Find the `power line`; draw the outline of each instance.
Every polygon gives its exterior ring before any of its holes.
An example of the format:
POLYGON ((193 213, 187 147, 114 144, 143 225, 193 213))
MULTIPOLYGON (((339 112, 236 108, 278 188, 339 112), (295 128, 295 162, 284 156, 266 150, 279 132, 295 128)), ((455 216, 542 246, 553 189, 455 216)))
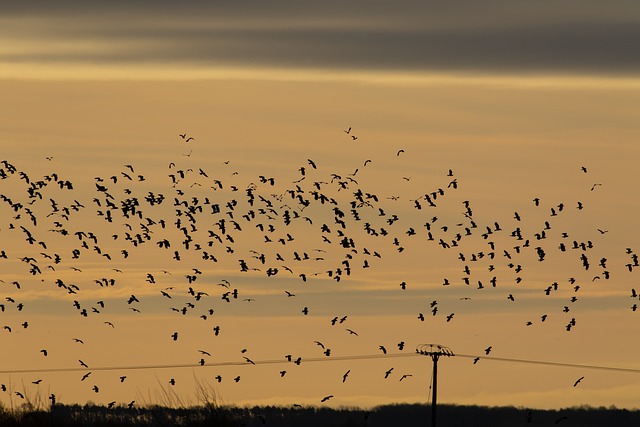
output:
POLYGON ((522 363, 552 366, 578 368, 613 371, 631 373, 640 373, 640 369, 605 366, 581 364, 570 363, 549 361, 545 361, 525 359, 521 359, 497 357, 493 357, 461 354, 456 354, 455 356, 466 358, 481 359, 504 362, 522 363))
MULTIPOLYGON (((284 359, 267 359, 249 362, 245 360, 241 361, 226 361, 206 363, 202 365, 199 363, 177 364, 139 365, 119 366, 107 366, 87 368, 82 367, 64 368, 22 369, 6 370, 0 370, 0 374, 45 373, 68 372, 107 371, 116 371, 139 370, 196 368, 218 367, 225 366, 243 366, 277 364, 289 364, 294 362, 284 359)), ((477 359, 492 361, 542 365, 549 366, 565 367, 600 370, 640 374, 640 369, 595 365, 536 360, 462 354, 455 354, 454 357, 477 359)), ((360 360, 394 358, 412 357, 421 356, 417 353, 395 353, 393 354, 379 354, 302 358, 300 363, 329 362, 351 360, 360 360)))
MULTIPOLYGON (((180 364, 137 365, 129 366, 111 366, 86 368, 82 367, 68 368, 19 369, 13 370, 0 370, 0 374, 39 373, 66 372, 108 371, 168 369, 214 367, 227 366, 241 366, 294 363, 287 360, 279 359, 273 359, 269 360, 258 360, 250 362, 245 360, 241 361, 229 361, 206 363, 202 366, 200 363, 180 364)), ((335 356, 319 358, 311 358, 301 359, 301 363, 318 362, 326 362, 346 360, 358 360, 388 358, 407 357, 414 357, 418 355, 414 353, 398 353, 394 354, 350 355, 351 356, 335 356)))

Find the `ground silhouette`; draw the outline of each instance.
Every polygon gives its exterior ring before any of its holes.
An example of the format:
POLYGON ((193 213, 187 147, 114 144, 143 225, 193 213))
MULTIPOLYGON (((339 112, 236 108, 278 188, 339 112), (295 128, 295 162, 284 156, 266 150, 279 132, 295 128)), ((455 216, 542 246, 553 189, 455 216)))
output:
MULTIPOLYGON (((0 407, 0 424, 4 426, 202 426, 273 426, 284 427, 303 426, 307 427, 354 426, 372 427, 398 425, 405 426, 430 426, 430 406, 418 404, 397 404, 380 406, 369 410, 349 408, 337 409, 325 407, 279 407, 275 406, 237 407, 204 406, 188 408, 171 408, 156 406, 141 408, 122 406, 110 408, 94 405, 57 405, 47 410, 10 410, 0 407)), ((530 409, 526 408, 449 405, 439 405, 438 410, 438 427, 454 427, 547 426, 551 425, 588 427, 593 426, 628 426, 640 424, 640 410, 618 409, 614 407, 580 407, 552 410, 530 409)))

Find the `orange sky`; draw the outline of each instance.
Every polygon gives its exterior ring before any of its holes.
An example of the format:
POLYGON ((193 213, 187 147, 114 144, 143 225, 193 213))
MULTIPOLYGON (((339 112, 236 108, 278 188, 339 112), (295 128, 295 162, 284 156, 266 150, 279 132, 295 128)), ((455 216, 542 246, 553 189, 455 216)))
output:
MULTIPOLYGON (((495 71, 452 57, 435 69, 399 56, 404 69, 392 69, 368 56, 349 63, 334 43, 334 57, 325 51, 327 21, 340 28, 339 19, 317 19, 318 35, 306 35, 318 55, 337 58, 325 68, 300 53, 296 62, 227 57, 216 43, 222 66, 179 56, 180 43, 193 47, 189 55, 203 55, 197 36, 182 28, 185 39, 174 38, 175 51, 147 50, 161 56, 128 60, 90 57, 79 42, 73 50, 67 39, 49 40, 48 59, 34 51, 49 30, 65 22, 63 14, 48 20, 15 11, 14 22, 48 24, 0 33, 23 41, 29 60, 2 52, 1 157, 18 169, 0 182, 0 193, 22 208, 0 203, 0 247, 8 256, 0 259, 0 285, 5 311, 0 313, 1 334, 3 371, 38 370, 42 372, 0 374, 0 382, 29 395, 55 393, 62 402, 162 402, 162 388, 197 404, 195 380, 211 385, 225 403, 319 404, 324 395, 335 395, 327 404, 364 406, 396 402, 426 402, 431 363, 424 357, 393 357, 364 360, 328 360, 350 355, 397 354, 411 354, 419 343, 437 342, 463 355, 482 355, 492 345, 492 356, 640 369, 636 359, 638 315, 632 308, 637 269, 627 270, 638 248, 636 181, 639 85, 632 65, 620 60, 617 72, 594 69, 586 57, 574 57, 562 71, 552 68, 554 52, 508 65, 487 34, 485 50, 495 53, 495 71), (194 230, 176 228, 176 199, 203 206, 194 230), (314 200, 315 183, 345 214, 345 229, 335 222, 334 205, 314 200), (122 218, 120 202, 137 197, 144 218, 122 218), (200 349, 209 352, 203 367, 131 370, 125 367, 198 364, 200 349), (93 232, 98 237, 74 260, 71 251, 83 244, 76 231, 93 232), (30 182, 50 182, 34 200, 25 191, 29 184, 17 173, 24 170, 30 182), (358 189, 378 197, 356 207, 357 221, 349 205, 358 189), (95 184, 105 185, 116 206, 111 224, 104 219, 107 197, 95 184), (255 361, 283 360, 282 364, 215 366, 222 362, 244 362, 243 355, 255 361), (74 190, 62 190, 44 176, 72 181, 74 190), (31 275, 23 257, 33 257, 43 274, 31 275), (149 238, 135 247, 125 236, 146 232, 149 238), (68 221, 53 209, 50 199, 71 210, 68 221), (354 240, 354 248, 341 248, 338 229, 354 240), (240 295, 225 302, 223 279, 240 295), (162 205, 149 206, 148 193, 166 196, 162 205), (73 295, 56 285, 56 279, 79 287, 73 295), (461 233, 460 247, 442 248, 438 239, 450 243, 461 233), (431 208, 423 195, 443 189, 431 208), (116 278, 114 287, 100 287, 94 280, 116 278), (300 215, 287 226, 283 221, 284 210, 300 215), (286 354, 303 357, 300 367, 285 361, 286 354), (593 249, 571 249, 574 242, 592 242, 593 249), (289 195, 297 186, 308 208, 289 195), (248 205, 246 188, 255 188, 255 205, 248 205), (21 225, 32 233, 37 243, 27 244, 21 225), (259 271, 240 272, 240 259, 259 271), (340 283, 326 272, 342 268, 340 283), (196 301, 187 288, 209 294, 196 301), (86 318, 72 305, 75 300, 89 312, 86 318), (159 249, 157 241, 170 240, 171 250, 159 249), (560 288, 546 296, 544 290, 556 281, 560 288), (216 256, 218 263, 202 259, 203 251, 216 256), (296 261, 294 252, 309 254, 309 260, 296 261), (584 269, 579 255, 586 254, 591 268, 584 269), (535 247, 542 247, 546 258, 540 263, 535 247), (188 250, 181 244, 187 234, 193 239, 188 250), (44 372, 61 368, 82 368, 71 372, 44 372), (524 241, 510 236, 520 226, 524 241), (572 317, 577 322, 569 333, 564 329, 572 317), (439 311, 433 317, 429 303, 435 300, 439 311), (188 306, 187 316, 170 310, 188 306), (332 350, 327 357, 315 340, 332 350), (536 239, 547 223, 546 239, 536 239), (366 222, 379 236, 365 233, 366 222), (332 327, 331 318, 348 317, 332 327), (427 221, 435 240, 427 240, 427 221), (174 249, 181 253, 181 261, 172 259, 174 249), (275 178, 273 187, 259 178, 275 178), (59 265, 47 257, 60 254, 59 265), (140 302, 126 303, 133 293, 140 302), (194 137, 188 144, 179 133, 194 137), (530 246, 515 252, 529 238, 530 246)), ((553 407, 587 404, 637 407, 638 374, 456 358, 440 363, 440 402, 553 407)), ((142 40, 153 46, 163 33, 150 24, 158 39, 125 33, 131 40, 107 38, 109 22, 96 19, 96 30, 71 28, 65 36, 104 47, 95 52, 126 56, 142 40)), ((297 50, 289 36, 238 18, 240 28, 219 39, 240 47, 259 30, 297 50)), ((377 34, 385 21, 374 15, 362 19, 363 34, 377 34)), ((442 22, 450 35, 460 28, 484 28, 462 19, 442 22)), ((415 34, 427 38, 434 22, 413 22, 415 34)), ((0 393, 1 402, 21 403, 14 393, 0 393)), ((195 11, 180 18, 188 22, 198 19, 195 11)), ((511 28, 496 21, 494 29, 511 28)), ((189 216, 180 213, 181 227, 189 216)))

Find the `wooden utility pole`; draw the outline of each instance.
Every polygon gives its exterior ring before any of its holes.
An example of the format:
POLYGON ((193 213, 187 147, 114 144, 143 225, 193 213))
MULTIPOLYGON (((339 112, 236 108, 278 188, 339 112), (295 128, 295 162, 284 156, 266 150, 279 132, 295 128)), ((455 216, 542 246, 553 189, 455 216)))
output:
POLYGON ((437 344, 421 344, 416 348, 416 352, 426 356, 430 356, 433 362, 433 378, 432 397, 431 420, 431 427, 436 427, 437 392, 437 363, 441 355, 449 357, 455 354, 447 347, 437 344))
POLYGON ((437 397, 437 363, 440 356, 436 354, 432 354, 433 366, 433 379, 432 402, 431 423, 431 427, 436 427, 436 419, 437 397))

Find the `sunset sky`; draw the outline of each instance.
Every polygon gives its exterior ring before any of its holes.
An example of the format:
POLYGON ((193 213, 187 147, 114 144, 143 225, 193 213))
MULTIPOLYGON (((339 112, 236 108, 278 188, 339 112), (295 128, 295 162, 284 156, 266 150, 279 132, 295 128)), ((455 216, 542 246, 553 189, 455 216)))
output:
POLYGON ((213 389, 223 403, 352 406, 428 401, 431 360, 413 354, 420 343, 439 343, 460 355, 439 362, 439 402, 553 408, 584 404, 637 408, 640 395, 640 309, 637 256, 640 252, 638 181, 640 154, 640 10, 633 1, 459 1, 319 2, 45 2, 15 2, 0 6, 0 213, 0 369, 0 403, 17 406, 24 402, 16 393, 45 399, 53 392, 62 403, 199 403, 198 384, 213 389), (491 357, 629 369, 619 371, 493 361, 491 357))

